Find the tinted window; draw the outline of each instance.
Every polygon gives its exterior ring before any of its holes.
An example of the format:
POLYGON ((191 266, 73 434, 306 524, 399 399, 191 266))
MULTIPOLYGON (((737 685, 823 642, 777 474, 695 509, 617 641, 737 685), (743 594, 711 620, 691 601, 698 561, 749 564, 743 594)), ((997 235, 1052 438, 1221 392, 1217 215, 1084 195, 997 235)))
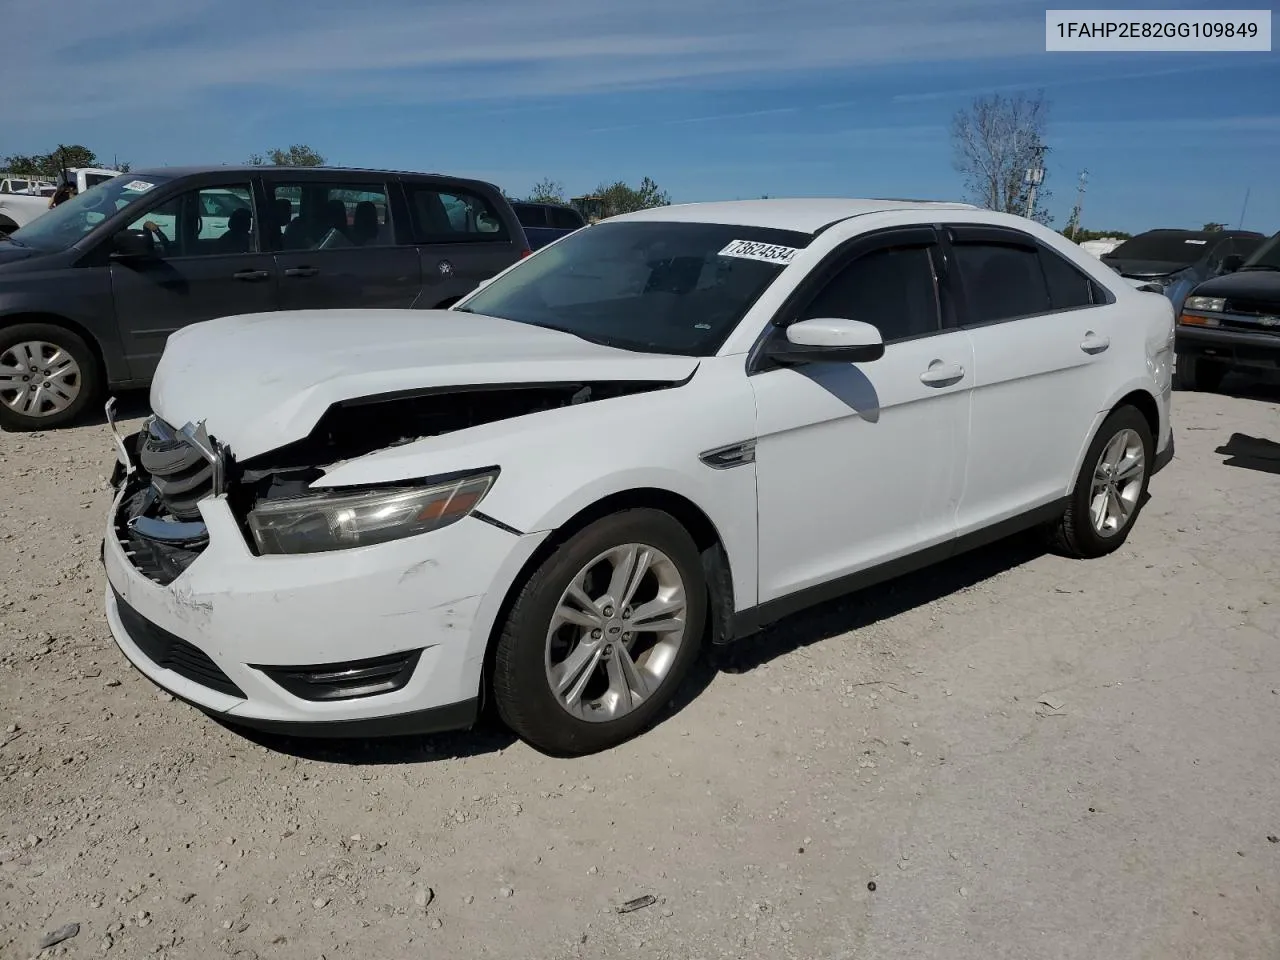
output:
POLYGON ((560 207, 550 207, 548 210, 551 226, 558 229, 567 229, 572 230, 577 229, 585 225, 583 220, 579 214, 570 208, 560 207))
POLYGON ((246 184, 185 192, 171 198, 135 218, 126 229, 144 230, 150 233, 160 255, 166 258, 258 252, 259 246, 253 217, 250 187, 246 184))
POLYGON ((1058 254, 1045 248, 1040 249, 1040 258, 1048 288, 1051 306, 1056 310, 1088 306, 1100 301, 1093 296, 1093 282, 1084 273, 1058 254))
POLYGON ((385 186, 381 184, 286 183, 274 184, 272 191, 272 210, 280 244, 284 250, 334 249, 391 245, 395 243, 385 186))
POLYGON ((857 258, 829 282, 802 313, 801 318, 840 318, 867 322, 877 327, 886 342, 936 332, 941 326, 937 292, 929 246, 886 248, 857 258))
POLYGON ((1109 254, 1109 259, 1164 262, 1184 264, 1194 263, 1206 256, 1211 245, 1221 239, 1218 233, 1195 231, 1150 231, 1127 240, 1109 254))
POLYGON ((523 227, 534 228, 547 226, 547 212, 545 207, 535 204, 516 203, 511 205, 518 219, 523 227))
POLYGON ((812 238, 809 234, 717 224, 641 221, 599 224, 571 234, 528 259, 477 292, 456 309, 559 330, 622 349, 693 356, 712 356, 754 303, 785 268, 785 248, 804 248, 812 238), (784 262, 765 258, 781 255, 784 262))
POLYGON ((424 243, 446 243, 476 241, 506 241, 510 239, 506 226, 490 202, 482 196, 453 188, 445 190, 422 185, 406 184, 417 240, 424 243))
POLYGON ((953 246, 954 260, 961 279, 970 323, 985 323, 1046 312, 1051 309, 1049 289, 1036 250, 1021 247, 979 243, 958 243, 953 246))

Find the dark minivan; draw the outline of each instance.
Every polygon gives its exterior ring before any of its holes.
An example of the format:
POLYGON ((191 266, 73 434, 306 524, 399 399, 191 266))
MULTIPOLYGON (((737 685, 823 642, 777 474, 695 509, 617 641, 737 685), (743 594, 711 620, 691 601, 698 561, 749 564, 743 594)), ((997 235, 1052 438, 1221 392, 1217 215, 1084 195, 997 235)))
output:
POLYGON ((121 175, 53 209, 0 242, 0 427, 12 430, 44 429, 71 422, 107 388, 143 387, 150 382, 169 334, 185 325, 222 316, 271 311, 342 308, 445 308, 529 252, 526 234, 500 189, 488 183, 446 176, 370 170, 249 166, 155 169, 121 175))

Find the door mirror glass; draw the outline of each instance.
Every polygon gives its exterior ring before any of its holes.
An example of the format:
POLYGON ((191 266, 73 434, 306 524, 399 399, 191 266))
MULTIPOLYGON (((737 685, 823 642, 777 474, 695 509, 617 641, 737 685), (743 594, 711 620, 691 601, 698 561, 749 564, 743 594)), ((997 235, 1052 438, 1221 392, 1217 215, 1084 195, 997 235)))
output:
POLYGON ((130 229, 123 230, 116 234, 113 240, 112 257, 116 259, 138 260, 154 258, 157 254, 153 237, 151 233, 144 229, 130 229))
POLYGON ((782 361, 871 362, 883 356, 885 347, 879 330, 871 324, 843 318, 815 318, 798 321, 787 327, 785 337, 774 339, 768 352, 776 359, 782 361))

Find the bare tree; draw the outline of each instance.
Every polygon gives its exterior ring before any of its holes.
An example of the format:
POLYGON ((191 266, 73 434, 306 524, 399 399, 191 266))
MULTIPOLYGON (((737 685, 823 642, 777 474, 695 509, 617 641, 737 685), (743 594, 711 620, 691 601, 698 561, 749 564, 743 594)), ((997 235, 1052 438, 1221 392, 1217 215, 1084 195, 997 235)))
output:
MULTIPOLYGON (((1042 167, 1049 148, 1045 140, 1050 105, 1041 93, 1031 98, 1020 94, 1009 98, 996 94, 976 98, 968 109, 957 112, 952 122, 953 165, 963 178, 966 190, 973 201, 994 210, 1025 215, 1029 188, 1024 179, 1028 168, 1042 167)), ((1046 224, 1052 221, 1043 205, 1035 211, 1034 219, 1046 224)), ((1042 182, 1038 188, 1037 201, 1042 204, 1052 196, 1042 182)))

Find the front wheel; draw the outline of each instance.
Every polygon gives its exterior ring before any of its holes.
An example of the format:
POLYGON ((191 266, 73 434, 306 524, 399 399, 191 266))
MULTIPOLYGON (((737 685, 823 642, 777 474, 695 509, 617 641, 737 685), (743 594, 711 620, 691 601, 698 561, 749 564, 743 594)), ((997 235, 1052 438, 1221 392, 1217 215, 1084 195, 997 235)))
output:
POLYGON ((494 664, 493 691, 500 718, 522 739, 545 752, 564 756, 588 754, 614 746, 641 732, 671 699, 696 657, 705 627, 707 591, 698 549, 687 531, 671 515, 652 509, 630 509, 598 520, 572 536, 542 563, 520 590, 498 640, 494 664))
POLYGON ((52 324, 26 323, 0 329, 0 427, 13 431, 35 431, 62 426, 75 421, 100 389, 100 378, 97 360, 83 339, 72 331, 52 324))
POLYGON ((1141 412, 1130 406, 1122 406, 1111 413, 1104 421, 1087 451, 1064 514, 1053 532, 1053 546, 1062 554, 1080 559, 1100 557, 1116 550, 1125 542, 1141 509, 1146 496, 1154 450, 1151 428, 1141 412))

